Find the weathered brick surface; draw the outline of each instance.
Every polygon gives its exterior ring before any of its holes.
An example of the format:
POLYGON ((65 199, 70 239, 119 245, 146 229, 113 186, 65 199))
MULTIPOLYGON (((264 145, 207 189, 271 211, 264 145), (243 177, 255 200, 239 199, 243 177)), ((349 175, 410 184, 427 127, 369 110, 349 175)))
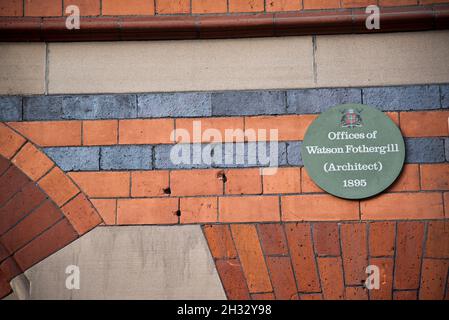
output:
POLYGON ((97 121, 93 120, 91 121, 83 121, 83 145, 113 145, 118 143, 118 120, 101 120, 97 121))
POLYGON ((128 145, 133 144, 167 144, 172 143, 172 134, 174 131, 174 121, 170 119, 137 119, 133 120, 119 120, 119 144, 124 144, 128 145))
POLYGON ((367 227, 365 223, 347 223, 340 225, 341 233, 342 256, 345 272, 345 285, 362 285, 366 277, 365 270, 368 264, 367 241, 367 227))
POLYGON ((449 108, 449 85, 442 85, 440 86, 441 94, 441 106, 444 108, 449 108))
POLYGON ((317 223, 313 225, 313 236, 316 254, 323 256, 338 256, 341 254, 340 249, 340 244, 339 227, 337 223, 317 223))
POLYGON ((0 177, 0 205, 4 205, 8 200, 26 184, 30 181, 25 174, 18 169, 18 168, 14 166, 10 166, 8 170, 0 177))
POLYGON ((92 205, 85 195, 80 194, 73 199, 62 207, 62 211, 79 235, 82 235, 89 231, 101 223, 102 223, 102 219, 92 205))
POLYGON ((208 242, 209 248, 214 259, 233 259, 237 258, 237 254, 232 238, 229 225, 207 225, 203 227, 204 234, 208 242))
POLYGON ((369 224, 369 252, 371 257, 393 256, 395 248, 396 222, 374 222, 369 224))
POLYGON ((201 118, 180 118, 175 120, 176 132, 176 142, 183 143, 195 143, 232 142, 243 142, 245 138, 244 129, 244 125, 245 119, 242 117, 205 117, 201 118))
POLYGON ((441 164, 427 165, 425 164, 420 166, 421 172, 420 170, 421 176, 421 186, 423 190, 449 190, 449 164, 441 164))
POLYGON ((84 192, 90 197, 95 198, 122 197, 129 197, 130 193, 130 173, 126 172, 74 172, 69 174, 69 175, 81 189, 84 192))
POLYGON ((248 141, 261 141, 278 139, 280 141, 292 141, 303 140, 306 131, 309 126, 317 117, 316 115, 281 115, 277 116, 267 116, 245 117, 245 130, 252 131, 256 133, 261 132, 258 130, 264 130, 266 133, 266 137, 260 135, 252 137, 248 135, 248 141), (272 129, 277 132, 276 137, 271 136, 272 129))
POLYGON ((361 103, 361 89, 340 88, 335 89, 317 89, 295 90, 291 90, 287 91, 287 113, 300 114, 312 114, 325 112, 331 107, 341 104, 352 103, 361 103))
POLYGON ((170 180, 171 194, 177 196, 187 196, 210 195, 219 195, 223 194, 223 174, 221 170, 179 170, 170 172, 170 180))
POLYGON ((261 174, 260 169, 256 168, 254 169, 244 169, 226 170, 224 173, 226 177, 225 190, 226 194, 262 194, 262 178, 261 174))
POLYGON ((287 161, 288 165, 295 166, 299 166, 303 165, 303 163, 301 153, 302 142, 289 142, 285 145, 287 146, 286 150, 287 156, 287 161))
POLYGON ((219 221, 223 223, 230 222, 265 222, 280 221, 279 200, 277 196, 243 196, 239 197, 223 197, 219 198, 219 221))
POLYGON ((401 291, 397 290, 399 291, 394 291, 393 296, 393 300, 406 300, 408 301, 413 300, 417 300, 417 291, 415 290, 401 291))
MULTIPOLYGON (((301 193, 301 168, 278 168, 274 174, 263 175, 263 194, 276 194, 283 193, 281 194, 296 193, 301 193)), ((264 169, 264 172, 269 173, 268 169, 264 169)))
POLYGON ((317 259, 318 265, 321 281, 324 299, 335 300, 341 300, 345 298, 345 291, 343 275, 341 257, 319 257, 317 259))
POLYGON ((285 230, 290 250, 291 258, 292 262, 298 289, 301 292, 307 292, 309 293, 321 291, 319 278, 317 270, 312 240, 311 229, 310 224, 302 223, 290 223, 285 225, 285 230))
POLYGON ((281 300, 296 300, 298 296, 297 291, 296 283, 293 272, 291 264, 289 257, 266 257, 267 265, 271 276, 271 280, 276 299, 281 300))
POLYGON ((420 181, 419 164, 405 164, 401 173, 397 179, 387 190, 389 192, 414 191, 420 191, 420 181))
POLYGON ((197 197, 193 198, 180 198, 180 210, 181 212, 180 223, 210 223, 217 222, 218 218, 218 201, 216 197, 197 197))
POLYGON ((431 137, 448 136, 449 132, 448 125, 449 111, 430 111, 424 112, 401 112, 400 118, 401 120, 401 130, 404 136, 411 137, 431 137))
POLYGON ((163 94, 154 94, 138 95, 138 116, 145 118, 176 117, 204 117, 212 115, 211 98, 211 93, 165 93, 163 94))
POLYGON ((55 203, 59 206, 61 206, 77 194, 79 190, 74 184, 59 168, 55 167, 46 175, 39 181, 39 185, 55 203))
POLYGON ((405 139, 406 147, 406 163, 436 163, 445 161, 445 151, 444 140, 440 138, 409 138, 405 139))
POLYGON ((100 150, 100 170, 143 170, 152 169, 152 146, 112 146, 110 147, 102 147, 100 150))
POLYGON ((398 222, 396 258, 396 264, 394 278, 394 289, 417 289, 419 285, 419 278, 421 267, 422 252, 424 232, 424 224, 420 222, 398 222))
POLYGON ((272 255, 288 255, 288 248, 284 232, 282 225, 278 224, 259 224, 257 227, 261 245, 265 255, 269 256, 272 255))
POLYGON ((1 97, 0 95, 0 121, 21 121, 22 119, 22 99, 21 97, 13 96, 5 96, 1 97))
POLYGON ((368 300, 368 291, 365 287, 359 286, 357 287, 346 287, 345 290, 345 299, 348 300, 368 300))
POLYGON ((12 130, 2 123, 0 123, 0 155, 8 159, 14 156, 15 154, 21 147, 25 143, 25 139, 14 132, 12 130))
POLYGON ((178 224, 178 218, 177 214, 178 208, 178 200, 173 198, 150 198, 146 199, 118 199, 117 216, 117 223, 124 225, 141 225, 149 224, 147 225, 160 224, 178 224))
POLYGON ((116 223, 116 199, 91 199, 91 202, 101 217, 105 225, 115 225, 116 223))
POLYGON ((425 256, 433 258, 442 258, 449 259, 449 221, 445 221, 430 221, 428 224, 427 238, 425 250, 425 256))
POLYGON ((66 147, 62 148, 44 148, 43 151, 64 171, 84 171, 99 170, 100 148, 96 147, 66 147))
POLYGON ((423 86, 390 87, 370 88, 363 88, 363 103, 377 107, 385 111, 398 111, 432 109, 436 109, 440 108, 440 100, 439 87, 436 85, 427 85, 423 86))
POLYGON ((12 160, 12 163, 16 166, 31 179, 34 181, 38 180, 52 168, 54 164, 45 154, 30 143, 27 143, 16 155, 12 160))
POLYGON ((444 141, 445 149, 445 153, 446 161, 449 162, 449 138, 446 138, 444 141))
POLYGON ((169 184, 169 171, 139 171, 131 172, 131 196, 134 197, 167 196, 172 193, 169 184))
POLYGON ((260 245, 256 229, 254 225, 244 225, 236 224, 231 226, 231 231, 248 285, 249 290, 251 293, 266 292, 271 292, 272 288, 268 271, 260 245))
POLYGON ((224 288, 228 299, 233 300, 246 300, 250 299, 248 288, 245 279, 240 262, 235 259, 230 260, 220 260, 216 261, 216 267, 224 288))
POLYGON ((380 276, 380 289, 374 289, 369 291, 369 296, 371 300, 391 300, 392 298, 393 278, 394 262, 393 258, 370 258, 369 263, 371 265, 377 266, 379 268, 380 276))
POLYGON ((449 261, 428 259, 423 260, 421 280, 419 294, 419 300, 443 300, 445 292, 446 287, 446 283, 449 267, 449 261))
POLYGON ((260 91, 258 92, 234 92, 212 93, 211 102, 212 100, 212 115, 258 115, 281 114, 286 114, 285 96, 285 92, 281 91, 260 91))

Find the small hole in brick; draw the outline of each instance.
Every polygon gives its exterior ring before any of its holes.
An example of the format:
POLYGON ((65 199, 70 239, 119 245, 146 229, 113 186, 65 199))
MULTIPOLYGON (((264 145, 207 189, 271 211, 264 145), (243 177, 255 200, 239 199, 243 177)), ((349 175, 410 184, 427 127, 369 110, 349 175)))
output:
POLYGON ((225 171, 219 171, 217 174, 217 178, 221 180, 225 183, 227 182, 227 178, 224 172, 225 171))
POLYGON ((163 189, 164 194, 166 194, 170 195, 171 193, 171 188, 168 187, 163 189))
POLYGON ((175 214, 176 214, 176 216, 180 217, 181 215, 181 211, 179 210, 177 210, 175 214))

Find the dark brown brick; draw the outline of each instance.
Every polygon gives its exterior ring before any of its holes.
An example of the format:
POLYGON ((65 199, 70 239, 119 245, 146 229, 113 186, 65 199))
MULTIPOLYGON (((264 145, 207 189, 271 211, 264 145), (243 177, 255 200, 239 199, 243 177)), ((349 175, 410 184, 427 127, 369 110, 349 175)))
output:
POLYGON ((60 209, 49 200, 48 200, 40 206, 13 228, 1 237, 0 240, 9 251, 10 252, 15 252, 45 230, 57 222, 62 216, 60 209))
POLYGON ((449 258, 449 221, 430 221, 428 224, 428 234, 426 243, 425 254, 426 257, 441 258, 449 258))
POLYGON ((17 167, 11 166, 0 178, 0 206, 4 204, 8 200, 17 192, 28 182, 30 181, 17 167))
POLYGON ((0 156, 0 175, 1 175, 7 170, 10 165, 10 161, 5 158, 2 156, 0 156))
POLYGON ((294 271, 298 289, 300 292, 307 293, 313 293, 321 291, 316 264, 314 250, 313 250, 310 224, 304 223, 289 223, 285 225, 285 230, 290 251, 294 271))
POLYGON ((15 261, 12 257, 10 257, 4 261, 0 264, 0 270, 6 277, 7 281, 9 281, 16 277, 18 275, 22 273, 22 271, 15 261))
POLYGON ((421 283, 419 293, 419 300, 443 300, 445 295, 446 283, 449 267, 449 261, 440 260, 432 259, 424 259, 422 268, 421 283))
POLYGON ((34 182, 29 182, 22 190, 14 195, 12 199, 5 204, 5 206, 0 209, 0 234, 2 234, 16 224, 32 210, 34 209, 45 200, 46 196, 35 184, 34 182))
POLYGON ((217 260, 216 263, 217 270, 228 299, 231 300, 247 300, 250 298, 245 278, 240 263, 237 259, 231 259, 229 260, 217 260))
POLYGON ((0 262, 1 262, 7 258, 10 254, 9 253, 6 249, 2 244, 0 241, 0 262))
POLYGON ((380 274, 380 287, 378 290, 376 289, 369 290, 370 300, 392 300, 393 276, 394 262, 393 258, 387 257, 383 257, 381 258, 370 258, 370 265, 375 265, 379 268, 380 274))
POLYGON ((369 252, 371 257, 394 256, 395 240, 395 230, 396 226, 395 222, 374 222, 369 224, 369 252))
POLYGON ((272 285, 273 287, 275 296, 277 300, 290 300, 297 299, 298 296, 296 284, 293 272, 291 265, 290 257, 267 257, 266 259, 269 272, 270 272, 272 285))
POLYGON ((337 223, 315 223, 313 226, 313 235, 315 248, 317 255, 328 256, 340 256, 340 251, 339 232, 337 223))
POLYGON ((351 223, 349 224, 344 224, 340 225, 341 231, 342 255, 343 259, 343 265, 345 272, 345 285, 359 285, 363 284, 366 277, 365 269, 368 265, 367 252, 367 244, 366 223, 351 223))
POLYGON ((288 249, 286 240, 284 232, 282 228, 281 224, 258 224, 258 232, 260 240, 261 245, 265 255, 288 255, 288 249))
POLYGON ((25 270, 52 254, 65 246, 77 238, 79 236, 70 224, 67 219, 63 218, 62 220, 45 232, 14 254, 15 259, 22 270, 25 270))
POLYGON ((237 256, 236 250, 231 236, 230 230, 228 225, 207 225, 203 227, 204 233, 208 243, 212 256, 216 259, 235 259, 237 256))
POLYGON ((394 279, 394 285, 395 289, 417 289, 419 285, 419 278, 421 266, 424 230, 424 223, 418 222, 398 222, 398 226, 397 243, 394 279))
POLYGON ((325 300, 341 300, 345 298, 345 290, 343 277, 342 262, 340 257, 320 257, 317 258, 321 281, 323 291, 323 295, 325 300))

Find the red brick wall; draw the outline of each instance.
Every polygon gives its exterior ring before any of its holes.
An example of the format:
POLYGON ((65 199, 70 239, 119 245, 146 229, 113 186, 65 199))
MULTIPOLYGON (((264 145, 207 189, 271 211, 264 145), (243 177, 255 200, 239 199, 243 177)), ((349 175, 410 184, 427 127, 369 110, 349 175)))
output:
POLYGON ((89 16, 152 15, 197 14, 236 13, 254 13, 326 9, 366 7, 372 3, 383 7, 400 6, 411 6, 444 3, 449 3, 445 0, 341 0, 228 0, 125 0, 13 0, 0 2, 0 16, 26 16, 35 17, 62 16, 64 8, 73 4, 79 6, 82 16, 89 16))

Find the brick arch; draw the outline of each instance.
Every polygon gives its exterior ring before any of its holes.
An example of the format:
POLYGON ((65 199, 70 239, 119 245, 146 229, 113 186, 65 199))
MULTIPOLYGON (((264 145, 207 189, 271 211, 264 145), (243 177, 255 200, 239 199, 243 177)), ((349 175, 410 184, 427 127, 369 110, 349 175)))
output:
POLYGON ((10 293, 9 281, 14 277, 57 251, 103 222, 102 218, 80 188, 42 152, 31 142, 4 124, 0 122, 0 299, 10 293))

